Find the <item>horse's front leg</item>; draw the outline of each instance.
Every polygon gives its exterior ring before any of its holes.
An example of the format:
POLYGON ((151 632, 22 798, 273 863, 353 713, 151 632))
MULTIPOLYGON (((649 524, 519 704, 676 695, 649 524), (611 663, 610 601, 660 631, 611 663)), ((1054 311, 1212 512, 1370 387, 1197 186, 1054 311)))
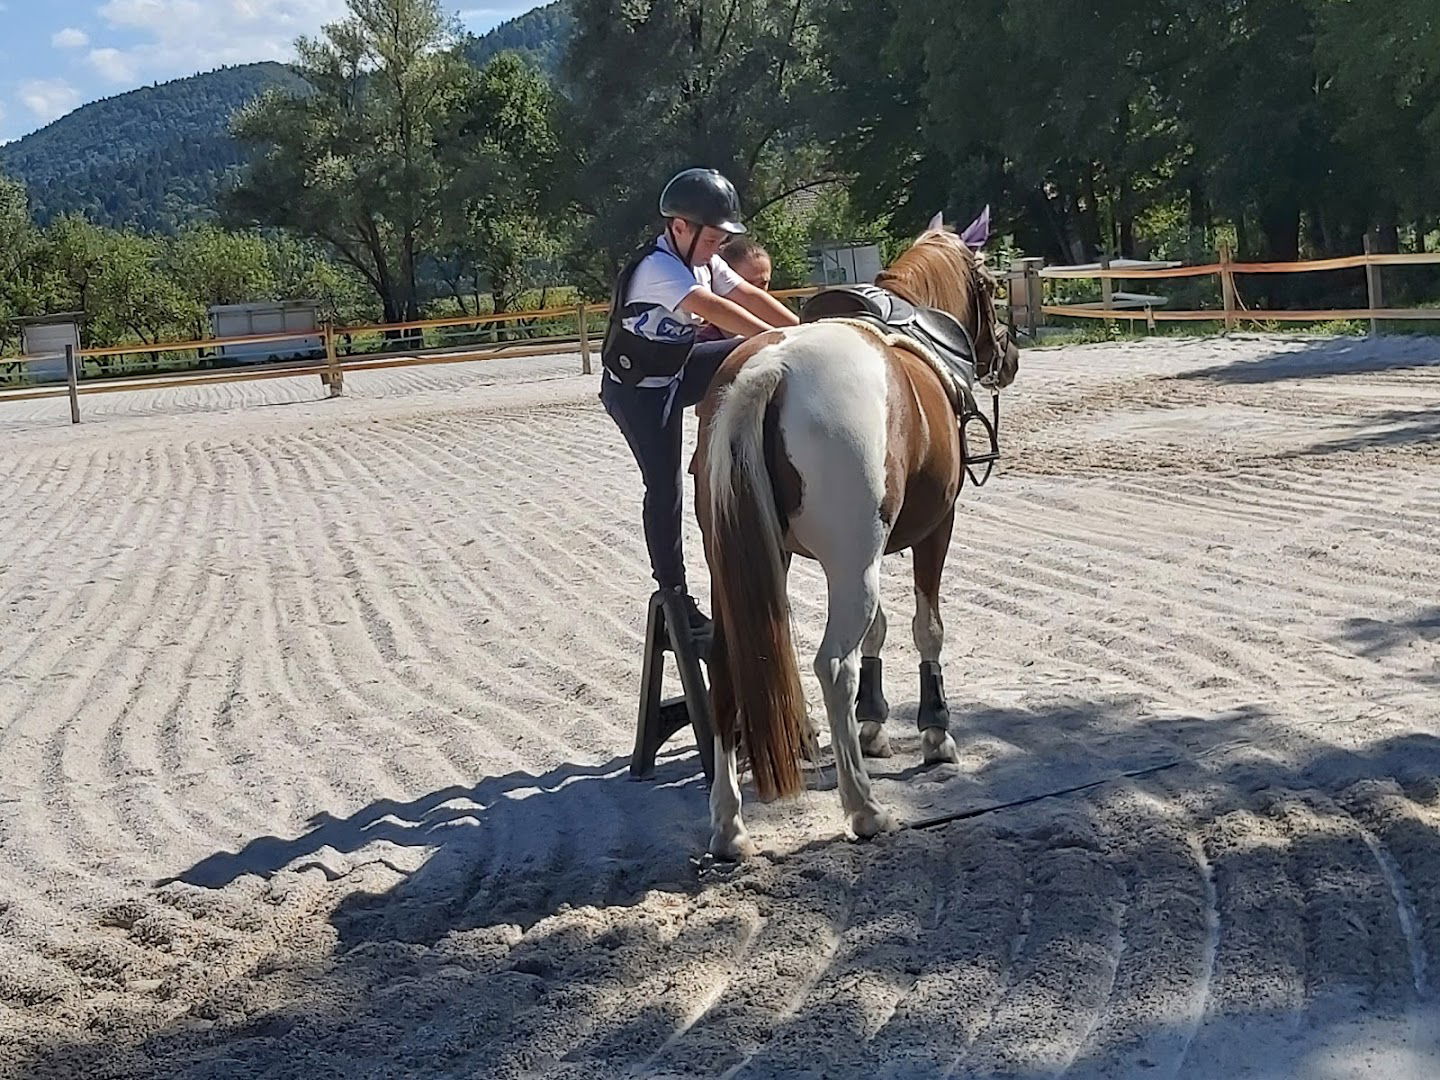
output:
POLYGON ((883 694, 883 669, 880 655, 887 633, 887 623, 882 607, 877 606, 875 616, 863 640, 856 707, 857 718, 860 722, 860 743, 864 757, 887 758, 893 753, 883 728, 889 713, 889 705, 883 694))
POLYGON ((913 548, 913 571, 916 600, 916 611, 913 624, 914 641, 921 657, 920 672, 920 699, 916 722, 920 730, 923 755, 925 764, 959 763, 958 750, 949 731, 949 712, 944 690, 940 657, 944 641, 944 628, 939 609, 940 580, 953 529, 954 508, 939 526, 913 548))

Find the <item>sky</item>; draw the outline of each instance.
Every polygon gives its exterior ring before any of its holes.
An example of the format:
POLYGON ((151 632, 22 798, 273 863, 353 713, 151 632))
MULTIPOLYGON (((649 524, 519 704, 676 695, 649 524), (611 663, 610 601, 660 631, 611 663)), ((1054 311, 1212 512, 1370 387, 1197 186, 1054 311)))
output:
MULTIPOLYGON (((0 143, 17 139, 86 103, 139 87, 231 64, 292 59, 295 37, 313 34, 345 14, 345 0, 0 0, 0 143)), ((462 0, 444 3, 472 33, 481 33, 540 4, 540 0, 462 0)))

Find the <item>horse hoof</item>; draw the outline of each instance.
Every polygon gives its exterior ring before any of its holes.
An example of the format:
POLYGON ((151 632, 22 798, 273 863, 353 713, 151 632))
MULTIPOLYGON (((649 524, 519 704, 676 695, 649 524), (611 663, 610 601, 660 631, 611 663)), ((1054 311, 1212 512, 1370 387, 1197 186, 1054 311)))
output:
POLYGON ((879 723, 871 722, 866 722, 861 725, 860 738, 862 753, 865 757, 874 758, 888 758, 892 756, 892 750, 887 736, 879 723))
POLYGON ((741 862, 755 855, 759 849, 743 828, 737 832, 729 834, 716 833, 712 835, 709 847, 709 853, 718 860, 729 862, 741 862))
POLYGON ((857 838, 864 840, 872 838, 880 834, 894 831, 899 828, 899 823, 889 811, 877 806, 874 810, 860 810, 851 815, 851 827, 857 838))
POLYGON ((958 749, 949 733, 934 729, 927 729, 922 736, 923 760, 926 765, 947 764, 959 764, 958 749))

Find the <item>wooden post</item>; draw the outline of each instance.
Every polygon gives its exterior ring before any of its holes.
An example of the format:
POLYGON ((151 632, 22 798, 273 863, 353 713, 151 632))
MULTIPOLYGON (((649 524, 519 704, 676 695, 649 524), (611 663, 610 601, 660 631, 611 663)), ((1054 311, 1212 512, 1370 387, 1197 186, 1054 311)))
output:
MULTIPOLYGON (((1380 276, 1380 267, 1367 261, 1366 270, 1368 305, 1371 313, 1370 322, 1370 336, 1379 336, 1379 322, 1373 312, 1384 307, 1383 294, 1380 276)), ((1364 251, 1367 256, 1374 254, 1374 243, 1371 232, 1367 230, 1364 236, 1364 251)))
MULTIPOLYGON (((1039 272, 1044 263, 1043 258, 1028 257, 1015 260, 1021 274, 1020 289, 1023 311, 1023 329, 1029 340, 1034 341, 1043 303, 1042 282, 1039 272)), ((1015 293, 1013 280, 1011 297, 1012 319, 1019 325, 1021 320, 1015 317, 1015 293)))
MULTIPOLYGON (((1108 277, 1101 277, 1102 306, 1107 312, 1113 309, 1113 281, 1108 277)), ((1100 266, 1103 272, 1110 269, 1111 260, 1109 254, 1103 254, 1100 259, 1100 266)), ((1107 317, 1105 323, 1107 329, 1114 327, 1114 320, 1107 317)))
POLYGON ((77 364, 73 346, 67 342, 65 346, 65 356, 70 407, 72 424, 78 424, 80 420, 78 397, 78 381, 77 364))
POLYGON ((577 326, 582 364, 582 374, 588 375, 592 373, 592 365, 587 322, 587 308, 585 302, 579 302, 576 308, 577 326))
POLYGON ((324 336, 327 368, 321 379, 329 388, 329 396, 333 398, 340 396, 343 392, 343 371, 339 364, 335 341, 334 329, 332 323, 327 320, 324 324, 324 336))
POLYGON ((1219 249, 1219 258, 1224 310, 1225 327, 1227 331, 1233 330, 1237 323, 1235 311, 1236 307, 1236 298, 1233 273, 1230 269, 1231 260, 1231 252, 1228 244, 1222 243, 1219 249))
POLYGON ((1039 326, 1043 319, 1044 284, 1040 276, 1040 270, 1043 265, 1043 258, 1035 258, 1027 263, 1026 271, 1027 291, 1027 310, 1028 332, 1031 340, 1035 342, 1039 326))

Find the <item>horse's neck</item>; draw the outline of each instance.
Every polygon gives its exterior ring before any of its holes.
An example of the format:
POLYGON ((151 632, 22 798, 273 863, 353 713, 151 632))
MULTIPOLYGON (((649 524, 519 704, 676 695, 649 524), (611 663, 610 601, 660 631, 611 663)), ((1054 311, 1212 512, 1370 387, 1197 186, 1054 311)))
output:
MULTIPOLYGON (((952 316, 967 330, 973 339, 978 332, 978 310, 969 289, 962 286, 947 290, 930 287, 917 288, 908 281, 890 279, 882 275, 875 283, 891 291, 916 307, 928 307, 943 311, 952 316)), ((923 280, 923 275, 917 274, 913 276, 923 280)))

